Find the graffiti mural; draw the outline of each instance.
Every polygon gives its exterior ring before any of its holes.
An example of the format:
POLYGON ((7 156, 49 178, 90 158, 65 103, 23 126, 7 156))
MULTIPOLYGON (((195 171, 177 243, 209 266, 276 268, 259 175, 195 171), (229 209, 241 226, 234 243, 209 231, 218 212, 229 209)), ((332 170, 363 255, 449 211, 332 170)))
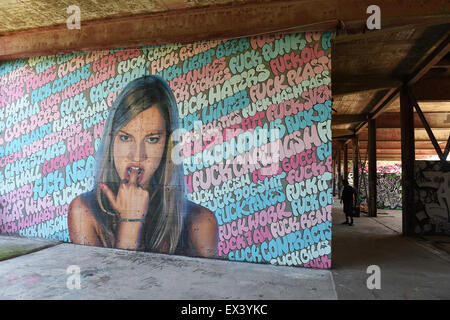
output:
POLYGON ((416 212, 415 215, 415 224, 414 233, 419 234, 450 235, 450 162, 442 163, 439 161, 415 161, 415 191, 414 195, 416 212))
MULTIPOLYGON (((384 164, 377 166, 377 208, 388 210, 402 210, 402 195, 401 172, 401 164, 392 163, 390 164, 384 164)), ((368 165, 364 169, 360 179, 360 200, 362 206, 367 206, 368 180, 368 165)))
POLYGON ((43 238, 89 245, 280 265, 326 268, 331 267, 331 210, 332 200, 331 178, 331 42, 333 32, 270 35, 230 40, 142 47, 19 59, 2 63, 0 69, 0 233, 5 234, 43 238))

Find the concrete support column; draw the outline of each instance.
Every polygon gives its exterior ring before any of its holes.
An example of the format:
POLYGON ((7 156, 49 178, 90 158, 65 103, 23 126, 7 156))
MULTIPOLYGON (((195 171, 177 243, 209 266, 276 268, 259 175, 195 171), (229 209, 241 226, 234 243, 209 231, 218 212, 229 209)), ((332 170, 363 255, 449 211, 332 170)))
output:
POLYGON ((333 191, 333 196, 336 196, 337 192, 337 187, 336 189, 337 184, 337 180, 336 169, 337 171, 336 164, 336 151, 333 152, 332 161, 332 167, 333 183, 333 187, 332 185, 333 191))
POLYGON ((343 165, 343 171, 344 179, 347 180, 348 180, 348 144, 345 144, 343 150, 344 154, 343 165))
POLYGON ((409 97, 407 87, 404 85, 400 93, 400 107, 401 129, 401 146, 402 168, 402 230, 404 236, 413 235, 414 201, 414 172, 415 150, 414 123, 414 109, 409 97))
POLYGON ((341 146, 340 142, 337 146, 337 151, 336 149, 337 155, 337 164, 336 162, 337 168, 337 180, 336 178, 337 184, 337 191, 339 198, 341 195, 341 187, 342 183, 341 176, 341 146))
POLYGON ((353 165, 353 186, 354 188, 358 193, 359 189, 359 141, 357 136, 355 136, 352 140, 352 149, 353 153, 352 157, 353 165))
POLYGON ((368 182, 369 189, 368 202, 368 212, 370 217, 377 217, 377 176, 376 143, 376 119, 370 119, 368 123, 368 164, 369 168, 368 182))

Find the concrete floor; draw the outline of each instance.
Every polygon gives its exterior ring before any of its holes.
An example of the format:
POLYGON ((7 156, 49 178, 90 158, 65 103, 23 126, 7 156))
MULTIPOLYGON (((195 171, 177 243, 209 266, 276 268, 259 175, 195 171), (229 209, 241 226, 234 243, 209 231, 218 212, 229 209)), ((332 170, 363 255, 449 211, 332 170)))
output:
POLYGON ((432 246, 429 242, 401 237, 401 212, 382 213, 376 218, 370 218, 364 215, 355 219, 354 227, 339 224, 345 219, 338 203, 333 209, 333 249, 332 254, 333 270, 318 270, 203 259, 82 246, 48 241, 0 236, 0 248, 7 250, 13 247, 21 249, 15 257, 0 262, 0 299, 95 299, 228 300, 260 300, 371 299, 450 299, 450 257, 447 253, 432 246), (368 290, 366 282, 370 275, 366 272, 369 265, 379 265, 381 273, 381 289, 368 290), (66 269, 72 265, 78 266, 80 271, 80 290, 67 288, 67 282, 71 278, 66 269))
POLYGON ((333 267, 332 272, 338 298, 339 299, 450 299, 450 256, 447 252, 440 250, 424 240, 404 237, 401 234, 401 211, 385 211, 381 210, 376 218, 371 218, 364 214, 354 220, 356 224, 352 227, 340 224, 346 219, 341 209, 336 203, 333 209, 333 267), (381 273, 381 289, 367 289, 367 280, 373 273, 367 273, 367 268, 372 265, 379 266, 381 273))
POLYGON ((327 271, 274 266, 193 258, 92 247, 81 246, 69 244, 60 244, 44 250, 5 261, 0 262, 0 299, 154 299, 171 300, 186 299, 190 300, 255 299, 336 299, 331 273, 327 271), (66 272, 70 265, 77 265, 81 273, 81 289, 69 290, 66 285, 69 276, 66 272))

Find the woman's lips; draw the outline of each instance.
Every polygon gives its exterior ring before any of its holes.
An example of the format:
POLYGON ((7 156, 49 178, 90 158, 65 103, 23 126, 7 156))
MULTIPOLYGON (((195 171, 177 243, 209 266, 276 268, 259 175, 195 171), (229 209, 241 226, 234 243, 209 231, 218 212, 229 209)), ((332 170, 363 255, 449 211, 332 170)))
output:
POLYGON ((130 178, 131 170, 134 170, 138 171, 137 182, 138 183, 140 183, 142 180, 144 174, 144 170, 142 166, 133 164, 131 164, 127 166, 125 172, 125 178, 128 182, 130 178))

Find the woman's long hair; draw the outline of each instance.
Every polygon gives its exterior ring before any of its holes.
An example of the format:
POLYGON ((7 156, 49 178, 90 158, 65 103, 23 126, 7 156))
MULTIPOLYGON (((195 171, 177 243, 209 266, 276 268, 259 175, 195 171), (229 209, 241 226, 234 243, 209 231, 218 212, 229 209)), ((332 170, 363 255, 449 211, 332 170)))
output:
POLYGON ((101 145, 97 153, 96 174, 94 189, 97 202, 100 209, 96 217, 100 223, 102 230, 109 238, 114 239, 117 229, 117 215, 112 208, 108 200, 98 186, 99 182, 109 186, 116 195, 120 184, 120 178, 114 166, 113 149, 114 138, 120 129, 141 112, 156 105, 165 121, 167 134, 165 148, 159 165, 152 177, 150 185, 147 190, 150 196, 148 212, 141 233, 140 250, 170 253, 174 253, 180 236, 183 220, 183 212, 184 182, 181 165, 175 165, 172 160, 173 140, 171 134, 179 126, 178 112, 175 98, 171 89, 163 79, 157 76, 150 75, 135 79, 126 86, 116 99, 105 123, 101 145))

